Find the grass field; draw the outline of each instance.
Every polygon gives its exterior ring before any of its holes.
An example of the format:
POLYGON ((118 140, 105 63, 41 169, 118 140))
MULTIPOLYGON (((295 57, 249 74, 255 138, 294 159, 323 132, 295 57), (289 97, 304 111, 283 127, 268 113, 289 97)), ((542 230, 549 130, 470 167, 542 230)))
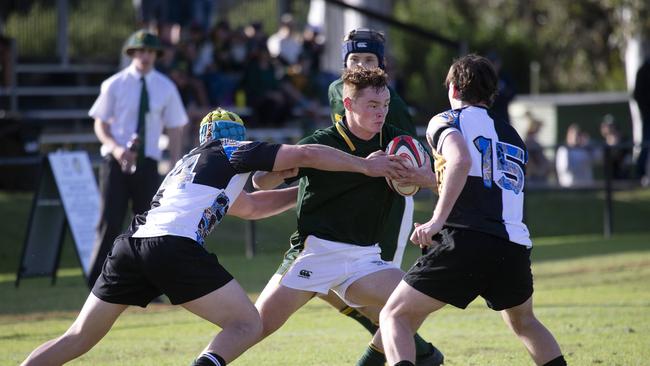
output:
MULTIPOLYGON (((533 256, 536 292, 534 297, 537 315, 556 335, 571 365, 650 365, 650 190, 615 194, 615 235, 610 239, 601 238, 602 200, 594 193, 531 194, 527 207, 527 216, 536 241, 533 256)), ((5 219, 0 249, 0 365, 16 365, 37 345, 62 333, 71 323, 88 294, 70 243, 65 243, 57 284, 52 287, 48 278, 25 279, 16 290, 14 283, 31 197, 25 194, 14 196, 0 194, 0 214, 5 219)), ((187 365, 212 337, 218 329, 180 309, 166 305, 152 305, 146 309, 130 308, 107 336, 94 350, 70 364, 78 365, 187 365)), ((235 361, 234 365, 353 365, 371 337, 360 326, 335 312, 319 300, 314 300, 299 312, 278 332, 235 361)), ((502 323, 498 314, 487 309, 480 299, 464 311, 448 307, 428 319, 421 330, 423 336, 437 345, 446 353, 447 365, 532 365, 523 347, 502 323)), ((258 222, 258 255, 252 260, 244 259, 242 243, 245 222, 232 219, 216 230, 208 244, 254 299, 278 264, 289 233, 295 224, 291 213, 258 222)), ((418 202, 416 216, 420 220, 427 216, 431 200, 425 197, 418 202)), ((405 266, 417 257, 416 248, 408 248, 405 266)))

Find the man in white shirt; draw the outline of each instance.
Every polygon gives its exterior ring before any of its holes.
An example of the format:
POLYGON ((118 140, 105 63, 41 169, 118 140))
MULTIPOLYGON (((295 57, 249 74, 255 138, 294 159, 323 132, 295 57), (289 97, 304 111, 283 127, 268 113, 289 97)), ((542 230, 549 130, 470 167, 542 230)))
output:
POLYGON ((294 24, 292 16, 289 14, 284 14, 282 17, 280 26, 277 32, 269 36, 267 43, 267 47, 271 56, 280 59, 285 65, 292 65, 297 63, 302 50, 302 45, 295 39, 293 32, 294 24))
POLYGON ((154 64, 162 49, 158 37, 148 31, 140 30, 129 37, 123 51, 132 59, 130 65, 102 83, 100 94, 89 112, 89 116, 94 118, 94 130, 100 142, 103 159, 99 172, 99 182, 102 201, 100 219, 97 225, 97 234, 89 272, 86 277, 91 288, 101 272, 102 266, 116 236, 121 232, 126 210, 131 199, 132 214, 139 214, 147 210, 159 184, 158 163, 162 155, 158 142, 164 128, 170 140, 169 150, 171 161, 177 161, 181 156, 181 142, 182 128, 189 120, 177 88, 172 81, 154 68, 154 64))

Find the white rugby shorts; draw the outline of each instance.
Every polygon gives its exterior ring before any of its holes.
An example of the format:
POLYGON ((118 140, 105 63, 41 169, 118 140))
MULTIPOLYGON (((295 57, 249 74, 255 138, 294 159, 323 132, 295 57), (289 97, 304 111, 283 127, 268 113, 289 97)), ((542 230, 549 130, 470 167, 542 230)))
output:
POLYGON ((328 293, 330 289, 335 292, 351 306, 360 306, 351 303, 345 299, 346 290, 355 281, 370 274, 387 269, 399 269, 393 263, 382 260, 380 256, 380 249, 379 245, 367 246, 360 246, 321 239, 310 235, 305 239, 305 247, 287 271, 279 278, 279 284, 290 288, 324 294, 328 293))

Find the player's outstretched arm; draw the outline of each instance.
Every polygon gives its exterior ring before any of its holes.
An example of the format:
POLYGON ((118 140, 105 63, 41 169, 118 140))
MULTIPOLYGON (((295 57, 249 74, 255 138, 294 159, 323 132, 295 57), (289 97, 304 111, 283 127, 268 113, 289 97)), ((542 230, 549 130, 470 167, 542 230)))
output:
POLYGON ((472 162, 470 154, 461 134, 457 132, 452 132, 446 138, 442 146, 442 154, 446 161, 446 165, 442 187, 439 198, 437 202, 431 218, 428 222, 423 224, 415 223, 416 227, 411 236, 411 242, 422 247, 431 245, 433 241, 432 237, 441 230, 462 190, 467 179, 472 162))
POLYGON ((250 220, 255 220, 264 218, 279 214, 295 206, 297 198, 298 186, 294 187, 267 191, 261 191, 250 193, 243 191, 241 193, 226 214, 250 220))
POLYGON ((259 171, 254 174, 252 180, 254 188, 260 190, 264 190, 273 189, 277 187, 281 184, 288 178, 295 177, 298 173, 298 168, 292 168, 294 169, 282 170, 284 171, 271 172, 259 171))
POLYGON ((277 154, 274 166, 272 171, 280 171, 298 167, 306 167, 329 171, 345 171, 361 173, 373 177, 386 177, 395 178, 399 177, 398 171, 402 166, 400 163, 401 157, 393 155, 387 155, 383 153, 371 154, 365 159, 348 154, 344 152, 328 146, 315 144, 307 144, 303 145, 282 145, 277 154))

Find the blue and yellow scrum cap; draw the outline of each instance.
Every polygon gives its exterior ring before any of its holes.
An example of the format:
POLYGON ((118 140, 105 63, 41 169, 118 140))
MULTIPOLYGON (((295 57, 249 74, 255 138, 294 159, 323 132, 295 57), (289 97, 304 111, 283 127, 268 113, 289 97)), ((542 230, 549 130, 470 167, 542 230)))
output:
POLYGON ((245 129, 243 120, 235 113, 221 108, 218 108, 208 113, 202 120, 199 129, 199 143, 204 144, 205 142, 223 138, 241 141, 245 140, 246 129, 245 129))

